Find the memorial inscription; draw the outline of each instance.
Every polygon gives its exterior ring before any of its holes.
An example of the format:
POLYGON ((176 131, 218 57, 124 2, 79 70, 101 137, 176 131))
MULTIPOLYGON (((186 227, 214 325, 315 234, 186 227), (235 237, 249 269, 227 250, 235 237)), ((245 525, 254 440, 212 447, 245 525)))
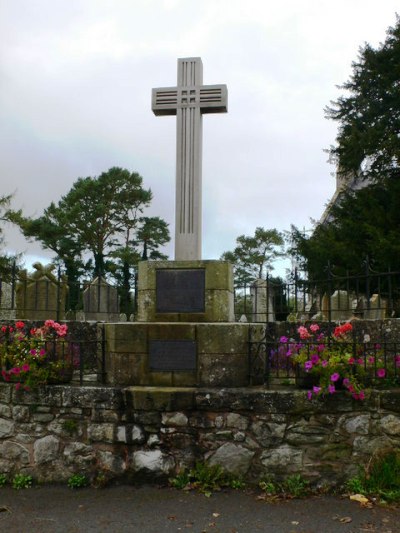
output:
POLYGON ((161 269, 156 271, 156 313, 205 313, 205 269, 161 269))
POLYGON ((149 343, 149 361, 150 371, 161 372, 189 372, 196 371, 197 365, 197 348, 196 341, 180 340, 181 341, 159 340, 151 340, 149 343))

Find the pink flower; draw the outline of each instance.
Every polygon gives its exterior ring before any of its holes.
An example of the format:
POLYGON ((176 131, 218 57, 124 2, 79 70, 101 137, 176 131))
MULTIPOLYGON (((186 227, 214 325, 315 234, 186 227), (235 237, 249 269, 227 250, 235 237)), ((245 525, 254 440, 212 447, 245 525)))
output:
POLYGON ((27 372, 31 369, 30 368, 29 364, 27 364, 26 363, 22 366, 22 370, 23 372, 27 372))
POLYGON ((18 329, 23 329, 25 327, 25 323, 21 321, 18 321, 15 323, 15 327, 18 329))
POLYGON ((305 326, 300 326, 297 331, 298 331, 299 334, 301 339, 306 339, 310 338, 310 334, 305 326))
POLYGON ((310 327, 310 331, 314 333, 316 333, 320 328, 318 324, 312 324, 310 327))
POLYGON ((304 367, 306 371, 308 371, 312 369, 313 365, 312 361, 307 361, 304 363, 304 367))
POLYGON ((308 400, 311 400, 312 398, 312 391, 307 391, 307 396, 308 400))
POLYGON ((355 359, 352 357, 351 356, 348 360, 348 364, 350 364, 350 365, 355 363, 355 359))
POLYGON ((357 358, 357 362, 359 365, 363 365, 364 364, 364 360, 363 358, 359 358, 358 360, 357 358))
POLYGON ((353 393, 352 395, 353 399, 358 400, 360 399, 360 395, 357 393, 353 393))
POLYGON ((330 380, 333 382, 334 382, 338 381, 340 377, 339 373, 334 373, 330 376, 330 380))
POLYGON ((329 385, 328 387, 328 391, 331 395, 332 394, 336 392, 335 386, 333 385, 329 385))
POLYGON ((328 366, 328 361, 326 360, 322 360, 321 364, 324 368, 328 366))
POLYGON ((349 378, 344 378, 343 380, 343 384, 346 388, 347 387, 350 385, 350 381, 349 378))
POLYGON ((373 364, 375 362, 375 358, 372 356, 371 355, 368 359, 368 363, 373 364))
POLYGON ((386 374, 386 372, 385 368, 379 368, 377 371, 377 376, 380 378, 384 378, 386 374))
POLYGON ((15 367, 11 369, 10 372, 11 373, 13 373, 17 375, 21 372, 21 369, 19 367, 15 367))
POLYGON ((37 354, 37 350, 35 349, 31 349, 30 352, 31 355, 36 356, 37 354))
POLYGON ((42 348, 39 353, 40 356, 44 356, 46 354, 46 350, 43 348, 42 348))
POLYGON ((317 354, 313 354, 311 357, 311 361, 313 364, 317 364, 320 360, 320 359, 317 354))
POLYGON ((21 385, 21 383, 16 383, 15 385, 15 389, 18 391, 20 389, 21 385))
POLYGON ((280 343, 287 343, 288 341, 288 337, 284 336, 281 336, 280 339, 280 343))
POLYGON ((321 391, 321 387, 315 386, 313 387, 313 391, 316 395, 317 394, 321 391))
POLYGON ((362 400, 366 399, 365 398, 365 394, 364 391, 360 391, 359 395, 359 399, 362 400))

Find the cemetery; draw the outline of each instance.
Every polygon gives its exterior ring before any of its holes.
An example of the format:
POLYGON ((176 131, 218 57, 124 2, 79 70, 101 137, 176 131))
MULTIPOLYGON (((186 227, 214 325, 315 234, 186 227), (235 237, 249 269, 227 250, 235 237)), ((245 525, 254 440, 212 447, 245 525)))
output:
MULTIPOLYGON (((269 475, 281 480, 290 474, 300 474, 317 487, 336 487, 358 473, 359 464, 366 464, 376 453, 400 447, 400 406, 399 369, 400 319, 396 316, 397 295, 380 283, 365 283, 363 289, 327 287, 321 292, 297 279, 290 290, 277 289, 266 279, 256 280, 247 292, 234 287, 233 267, 229 262, 201 258, 201 178, 202 114, 227 112, 228 91, 225 85, 203 85, 201 58, 178 59, 178 86, 152 89, 152 110, 156 116, 177 115, 177 143, 175 260, 140 261, 134 317, 121 314, 118 290, 99 275, 83 289, 79 309, 68 309, 68 280, 54 274, 52 267, 35 264, 35 272, 1 284, 0 314, 3 326, 3 358, 17 329, 33 330, 52 319, 68 326, 68 334, 51 356, 60 358, 72 369, 68 383, 40 384, 38 388, 26 387, 23 380, 0 384, 0 472, 10 475, 22 471, 43 482, 60 482, 79 472, 92 479, 101 474, 114 481, 163 481, 199 461, 222 466, 226 471, 253 484, 269 475), (298 366, 292 364, 287 352, 302 341, 298 334, 311 324, 332 333, 339 324, 351 323, 350 354, 358 357, 360 369, 370 368, 370 387, 362 392, 331 389, 332 394, 320 395, 315 385, 311 397, 298 386, 298 366), (234 310, 239 296, 250 300, 240 315, 234 310), (391 377, 384 388, 377 377, 391 377), (286 313, 277 305, 284 298, 286 313)), ((48 352, 57 340, 42 338, 38 346, 48 352)), ((317 364, 321 359, 311 351, 306 362, 317 364)), ((2 369, 9 378, 10 368, 2 369)))

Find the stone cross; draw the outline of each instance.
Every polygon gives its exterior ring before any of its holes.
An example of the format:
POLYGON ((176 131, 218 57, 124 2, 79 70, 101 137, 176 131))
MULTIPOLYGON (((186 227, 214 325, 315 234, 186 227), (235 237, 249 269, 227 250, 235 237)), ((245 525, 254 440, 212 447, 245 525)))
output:
POLYGON ((175 260, 201 260, 201 196, 202 156, 202 113, 218 113, 227 111, 227 85, 202 85, 203 80, 202 63, 201 58, 184 58, 178 60, 178 76, 177 87, 157 88, 152 90, 152 109, 155 115, 177 115, 176 179, 175 232, 175 260))

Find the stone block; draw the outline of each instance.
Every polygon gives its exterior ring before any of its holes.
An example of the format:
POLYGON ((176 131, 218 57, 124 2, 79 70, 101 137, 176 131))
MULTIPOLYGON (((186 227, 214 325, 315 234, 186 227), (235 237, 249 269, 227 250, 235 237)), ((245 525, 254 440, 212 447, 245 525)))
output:
POLYGON ((198 352, 208 354, 226 354, 228 357, 233 354, 245 354, 247 358, 248 350, 248 324, 197 324, 197 330, 198 352))
POLYGON ((232 443, 225 443, 215 451, 208 461, 210 465, 219 465, 227 472, 237 476, 244 476, 250 468, 251 462, 255 452, 248 449, 240 445, 232 443))
POLYGON ((115 323, 113 324, 105 324, 105 329, 107 346, 107 350, 111 352, 126 353, 145 353, 147 349, 147 334, 148 328, 146 324, 130 323, 115 323))
POLYGON ((130 387, 125 389, 127 403, 137 410, 152 411, 174 411, 190 409, 194 407, 194 393, 195 389, 191 388, 179 388, 181 389, 162 387, 163 388, 151 387, 130 387))
POLYGON ((60 441, 54 435, 48 435, 38 440, 34 443, 34 459, 35 463, 39 464, 48 463, 54 460, 58 457, 60 445, 60 441))
POLYGON ((243 387, 248 385, 249 381, 249 370, 247 354, 220 354, 199 354, 198 381, 200 387, 243 387))

